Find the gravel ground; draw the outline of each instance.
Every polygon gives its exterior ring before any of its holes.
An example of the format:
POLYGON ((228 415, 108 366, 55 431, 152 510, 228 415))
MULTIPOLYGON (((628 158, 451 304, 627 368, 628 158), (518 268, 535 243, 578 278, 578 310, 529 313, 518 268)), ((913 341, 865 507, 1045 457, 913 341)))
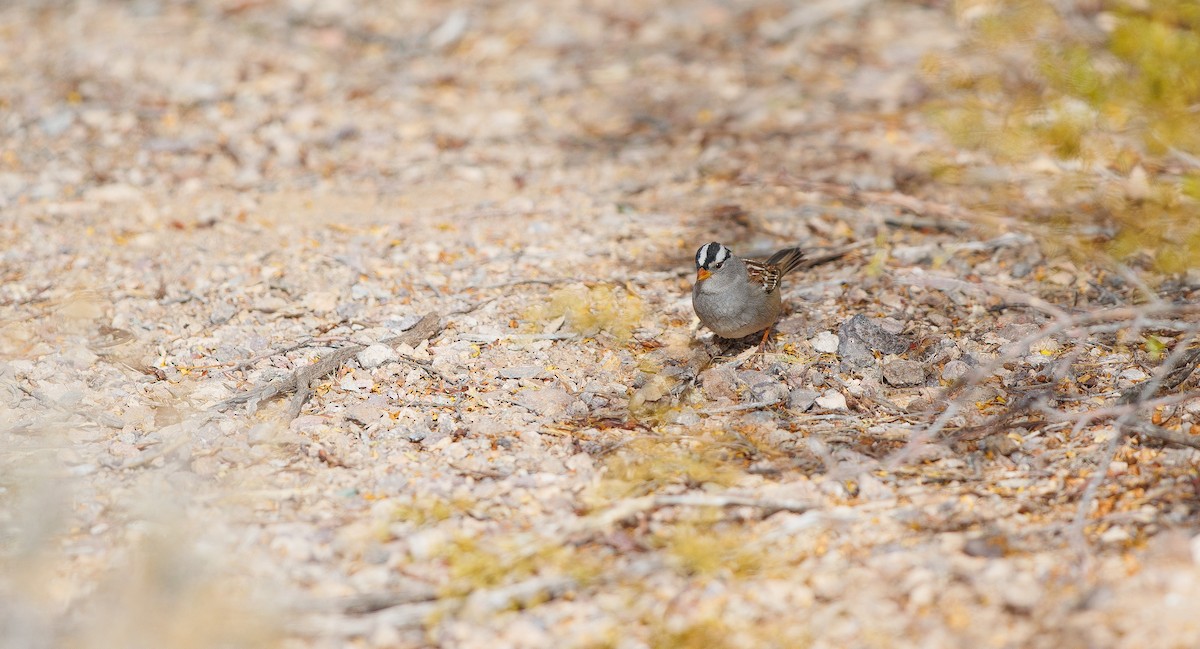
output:
POLYGON ((1200 636, 1196 456, 1188 446, 1200 407, 1186 373, 1172 386, 1166 370, 1196 365, 1183 353, 1200 283, 1189 276, 1152 287, 1041 247, 1037 231, 964 209, 1002 175, 1034 203, 1051 181, 1040 169, 1003 168, 950 146, 922 117, 921 61, 953 50, 962 37, 948 9, 929 2, 664 2, 620 8, 593 2, 376 3, 350 0, 45 1, 0 7, 0 629, 0 647, 1096 647, 1192 647, 1200 636), (785 279, 788 310, 766 355, 716 340, 696 324, 689 299, 694 249, 716 239, 749 256, 797 243, 828 259, 785 279), (1121 410, 1121 396, 1167 384, 1150 408, 1121 410), (975 173, 948 183, 930 170, 951 158, 975 173))

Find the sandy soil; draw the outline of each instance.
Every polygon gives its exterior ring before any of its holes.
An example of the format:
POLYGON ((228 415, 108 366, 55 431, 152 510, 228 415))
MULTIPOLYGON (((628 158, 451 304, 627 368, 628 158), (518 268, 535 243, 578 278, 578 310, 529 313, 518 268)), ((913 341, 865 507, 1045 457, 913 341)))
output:
POLYGON ((6 3, 0 19, 0 647, 1179 647, 1200 638, 1196 462, 1190 436, 1199 408, 1186 350, 1198 283, 1182 277, 1153 287, 1043 247, 1036 228, 970 209, 1004 181, 1034 202, 1049 181, 1040 170, 1002 168, 975 153, 955 150, 923 117, 925 57, 953 54, 962 34, 949 9, 932 2, 586 2, 378 3, 348 0, 81 1, 6 3), (795 244, 841 256, 786 278, 787 310, 764 357, 698 329, 689 300, 694 249, 715 239, 748 256, 795 244), (950 181, 936 171, 950 159, 970 170, 950 181), (1121 406, 1130 393, 1148 405, 1121 406))

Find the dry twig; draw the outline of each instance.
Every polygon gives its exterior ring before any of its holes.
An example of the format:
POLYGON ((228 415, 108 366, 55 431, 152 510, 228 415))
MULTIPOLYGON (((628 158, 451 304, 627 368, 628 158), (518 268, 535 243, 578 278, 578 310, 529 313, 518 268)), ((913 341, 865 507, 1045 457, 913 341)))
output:
MULTIPOLYGON (((474 619, 481 619, 516 606, 523 607, 531 604, 560 598, 579 586, 575 579, 563 576, 547 576, 533 578, 497 588, 476 591, 465 597, 437 598, 422 590, 411 593, 370 595, 336 602, 345 612, 355 616, 339 615, 313 620, 300 621, 300 629, 306 633, 320 635, 355 636, 370 635, 375 629, 386 627, 401 629, 419 628, 434 614, 440 612, 452 615, 460 613, 474 619)), ((300 607, 312 610, 313 605, 300 607)))
MULTIPOLYGON (((237 405, 249 403, 253 404, 272 399, 282 394, 298 390, 336 370, 351 358, 366 348, 366 345, 351 345, 337 350, 330 356, 315 363, 299 368, 287 376, 236 395, 217 404, 214 408, 220 412, 237 405)), ((392 346, 403 344, 414 346, 436 334, 441 329, 440 318, 437 314, 431 313, 426 315, 411 329, 397 336, 384 339, 381 343, 392 346)), ((294 402, 288 412, 299 412, 294 402)), ((298 397, 302 409, 305 397, 298 397)))

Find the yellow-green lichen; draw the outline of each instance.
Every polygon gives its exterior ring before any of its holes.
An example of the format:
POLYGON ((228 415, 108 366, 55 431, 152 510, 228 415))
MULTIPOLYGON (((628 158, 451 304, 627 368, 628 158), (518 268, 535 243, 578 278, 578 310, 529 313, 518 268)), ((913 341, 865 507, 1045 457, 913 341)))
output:
MULTIPOLYGON (((1061 15, 1049 0, 1022 0, 1002 3, 964 2, 958 6, 969 29, 963 48, 950 55, 930 56, 923 69, 936 90, 928 105, 931 116, 960 147, 982 149, 1004 164, 1049 166, 1039 160, 1063 161, 1053 171, 1060 178, 1048 197, 1050 204, 1025 209, 1026 215, 1060 240, 1049 244, 1093 257, 1098 252, 1120 259, 1145 253, 1162 272, 1177 272, 1200 263, 1200 182, 1185 162, 1200 157, 1200 135, 1195 108, 1200 101, 1200 4, 1193 0, 1165 0, 1151 3, 1101 2, 1108 33, 1101 40, 1075 30, 1079 22, 1061 15), (1114 236, 1095 236, 1097 232, 1114 231, 1114 236)), ((991 208, 1008 215, 1021 211, 1022 197, 998 187, 996 199, 981 201, 976 208, 991 208)), ((942 180, 948 175, 943 165, 931 160, 930 176, 942 180)))
POLYGON ((526 315, 534 321, 547 321, 563 317, 567 328, 583 336, 594 336, 603 330, 622 342, 627 341, 643 318, 643 302, 636 294, 604 284, 568 287, 553 292, 546 303, 535 307, 526 315))

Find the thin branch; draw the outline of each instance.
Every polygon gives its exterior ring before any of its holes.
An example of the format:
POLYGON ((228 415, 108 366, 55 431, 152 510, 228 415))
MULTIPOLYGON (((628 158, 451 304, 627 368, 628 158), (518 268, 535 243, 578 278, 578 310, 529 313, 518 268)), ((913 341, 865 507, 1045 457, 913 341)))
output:
POLYGON ((94 414, 79 408, 65 406, 52 399, 41 390, 29 388, 16 381, 10 383, 24 394, 33 398, 45 406, 67 414, 77 416, 99 425, 119 430, 124 428, 125 424, 123 420, 111 414, 102 412, 94 414))
POLYGON ((285 413, 285 422, 290 422, 296 419, 302 411, 305 404, 312 395, 311 384, 306 382, 298 384, 292 399, 285 413))
POLYGON ((700 414, 709 415, 756 410, 766 408, 777 405, 783 400, 781 399, 768 400, 722 407, 707 408, 696 411, 700 414))
MULTIPOLYGON (((318 635, 359 636, 369 635, 378 628, 411 629, 423 627, 432 615, 440 612, 452 616, 460 614, 472 619, 479 619, 514 607, 525 607, 562 597, 578 587, 577 580, 564 576, 548 576, 533 578, 502 587, 474 591, 469 596, 416 599, 428 593, 420 592, 412 594, 402 593, 391 596, 387 594, 352 599, 345 603, 352 607, 378 608, 353 617, 343 615, 314 619, 306 616, 295 620, 296 628, 303 633, 318 635)), ((311 610, 313 605, 298 607, 311 610)), ((346 613, 358 612, 348 607, 346 613)))
POLYGON ((130 469, 145 466, 161 458, 167 457, 193 440, 193 433, 199 428, 207 424, 213 417, 212 413, 198 415, 195 419, 182 423, 172 439, 152 452, 146 452, 122 465, 122 469, 130 469))
POLYGON ((719 507, 723 508, 738 507, 748 507, 761 509, 767 512, 787 511, 793 513, 802 513, 819 508, 816 504, 802 501, 763 499, 734 495, 712 494, 696 494, 691 493, 675 495, 656 495, 651 502, 652 508, 675 506, 702 507, 719 507))
MULTIPOLYGON (((356 343, 336 350, 332 355, 317 362, 297 369, 288 375, 229 398, 215 405, 214 410, 223 411, 234 406, 249 403, 255 404, 272 399, 284 393, 295 391, 302 385, 307 386, 335 371, 351 358, 367 347, 356 343)), ((436 334, 441 329, 440 318, 437 314, 431 313, 426 315, 411 329, 399 335, 383 339, 382 343, 393 347, 402 344, 414 346, 436 334)))
POLYGON ((1175 431, 1159 426, 1147 421, 1139 421, 1129 425, 1130 430, 1144 436, 1172 444, 1200 450, 1200 436, 1196 436, 1180 431, 1175 431))
POLYGON ((1117 420, 1114 425, 1114 433, 1112 439, 1108 440, 1103 455, 1096 468, 1094 474, 1090 476, 1080 500, 1072 523, 1068 530, 1068 535, 1079 552, 1086 555, 1087 547, 1084 532, 1092 504, 1099 488, 1107 476, 1108 470, 1118 451, 1124 442, 1126 431, 1125 425, 1128 415, 1117 420))
POLYGON ((1049 421, 1073 423, 1081 419, 1086 419, 1088 423, 1123 416, 1132 412, 1163 406, 1173 405, 1200 397, 1200 392, 1193 392, 1178 394, 1170 394, 1145 400, 1139 403, 1120 402, 1116 405, 1078 412, 1064 413, 1043 404, 1035 404, 1030 408, 1039 413, 1049 421))
POLYGON ((224 365, 233 365, 231 371, 239 371, 247 369, 251 367, 259 361, 283 355, 305 348, 313 343, 314 339, 310 338, 301 342, 285 347, 275 349, 252 357, 239 362, 233 361, 216 365, 218 367, 224 365))
POLYGON ((492 343, 504 340, 525 341, 556 340, 566 340, 577 338, 578 334, 568 333, 515 334, 468 333, 462 333, 458 335, 458 339, 469 342, 482 343, 492 343))
POLYGON ((1160 390, 1171 390, 1177 387, 1189 378, 1200 363, 1200 347, 1190 349, 1178 359, 1176 367, 1166 374, 1162 379, 1160 390))
POLYGON ((1137 307, 1123 307, 1079 314, 1043 327, 1037 331, 1013 343, 1012 348, 1020 352, 1000 356, 978 366, 946 389, 947 397, 967 386, 978 384, 1015 356, 1027 354, 1034 343, 1045 338, 1069 332, 1079 338, 1086 331, 1094 332, 1108 329, 1103 326, 1112 323, 1113 330, 1127 329, 1133 326, 1163 328, 1190 329, 1195 327, 1195 321, 1183 320, 1146 320, 1148 316, 1165 315, 1177 318, 1200 316, 1200 305, 1178 305, 1156 304, 1137 307))
POLYGON ((580 282, 583 280, 571 278, 559 278, 555 279, 527 279, 484 285, 477 285, 464 287, 470 289, 483 290, 487 290, 534 284, 551 286, 560 284, 580 282))
POLYGON ((409 364, 420 369, 433 378, 437 378, 448 384, 456 383, 444 374, 432 367, 432 363, 428 361, 423 361, 404 354, 399 354, 394 362, 400 362, 409 364))
POLYGON ((1061 321, 1069 320, 1071 316, 1067 311, 1039 297, 1007 287, 985 282, 968 282, 954 278, 913 273, 905 273, 894 278, 899 282, 941 290, 957 290, 968 293, 992 294, 1014 303, 1026 305, 1043 312, 1061 321))

